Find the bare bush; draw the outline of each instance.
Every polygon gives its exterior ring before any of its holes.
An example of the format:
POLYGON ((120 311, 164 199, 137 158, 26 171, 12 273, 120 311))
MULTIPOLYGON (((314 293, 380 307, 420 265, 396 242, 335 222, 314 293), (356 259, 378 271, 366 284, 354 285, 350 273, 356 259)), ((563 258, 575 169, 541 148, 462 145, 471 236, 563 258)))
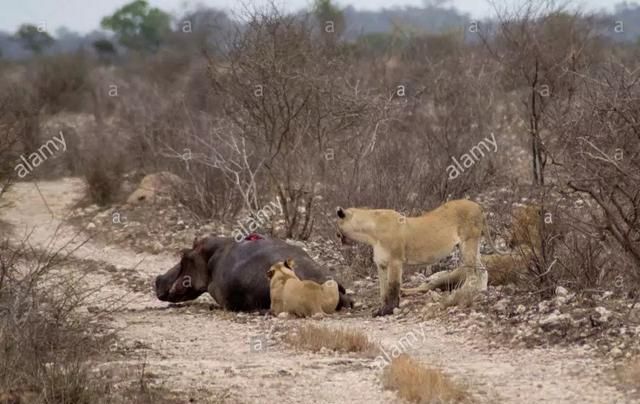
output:
POLYGON ((577 105, 574 100, 576 73, 582 73, 601 58, 593 19, 578 13, 570 13, 551 1, 529 1, 510 9, 496 9, 498 22, 494 32, 481 32, 480 37, 487 47, 489 53, 502 67, 501 81, 506 91, 516 93, 521 102, 521 117, 527 124, 527 131, 522 133, 523 137, 529 139, 533 182, 538 185, 545 184, 545 168, 549 159, 554 157, 550 151, 556 138, 552 129, 577 105))
POLYGON ((622 263, 617 273, 637 280, 640 263, 640 179, 640 124, 637 119, 640 113, 640 87, 637 70, 634 74, 625 66, 612 62, 595 74, 581 78, 581 101, 584 111, 578 112, 567 122, 566 129, 571 135, 571 141, 563 142, 567 152, 562 162, 563 173, 569 177, 568 186, 587 199, 592 207, 582 229, 590 238, 605 242, 611 252, 620 251, 627 259, 627 264, 622 263))
POLYGON ((98 128, 99 132, 94 138, 90 140, 82 154, 78 156, 81 162, 82 168, 81 168, 87 188, 88 195, 92 201, 100 205, 106 205, 117 200, 120 192, 125 167, 124 162, 123 151, 120 144, 116 140, 116 136, 112 133, 106 133, 98 128))
POLYGON ((33 67, 30 78, 40 110, 46 114, 53 114, 62 110, 81 111, 88 99, 90 84, 89 80, 90 62, 85 53, 79 52, 75 54, 53 56, 41 58, 33 67))
POLYGON ((376 107, 366 90, 353 89, 342 73, 347 70, 343 60, 316 41, 310 25, 298 17, 283 15, 272 9, 272 12, 252 15, 245 30, 233 41, 227 60, 210 62, 209 68, 214 91, 225 99, 223 112, 229 125, 234 125, 229 133, 242 138, 239 142, 249 144, 264 168, 260 180, 269 184, 269 193, 258 205, 277 195, 282 202, 287 237, 306 239, 310 236, 315 219, 316 197, 319 191, 317 184, 339 175, 331 166, 331 160, 342 158, 339 154, 348 141, 352 147, 365 127, 374 128, 369 120, 376 107))
POLYGON ((0 391, 16 391, 29 392, 38 397, 38 401, 49 403, 88 403, 97 395, 101 386, 99 382, 90 383, 91 376, 87 363, 87 358, 98 352, 100 344, 105 342, 97 338, 97 330, 93 330, 86 319, 77 314, 78 307, 93 293, 80 287, 78 278, 70 274, 60 274, 57 269, 63 258, 54 253, 41 254, 39 261, 32 258, 34 251, 28 248, 26 242, 15 248, 4 240, 0 248, 0 344, 3 354, 3 359, 0 365, 0 391))
POLYGON ((19 112, 14 110, 15 104, 15 88, 5 88, 5 91, 1 91, 2 95, 0 99, 0 197, 8 190, 10 185, 17 177, 14 167, 18 159, 20 148, 20 128, 21 124, 19 112))

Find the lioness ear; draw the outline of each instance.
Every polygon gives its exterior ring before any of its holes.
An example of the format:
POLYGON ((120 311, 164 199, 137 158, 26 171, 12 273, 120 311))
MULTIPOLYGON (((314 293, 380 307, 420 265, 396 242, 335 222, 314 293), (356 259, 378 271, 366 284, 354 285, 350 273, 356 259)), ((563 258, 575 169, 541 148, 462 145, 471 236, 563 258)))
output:
POLYGON ((347 216, 346 215, 344 211, 341 207, 338 207, 336 212, 338 217, 342 219, 343 219, 347 216))
POLYGON ((287 267, 289 269, 293 270, 294 266, 295 266, 295 262, 292 258, 288 258, 284 263, 285 267, 287 267))

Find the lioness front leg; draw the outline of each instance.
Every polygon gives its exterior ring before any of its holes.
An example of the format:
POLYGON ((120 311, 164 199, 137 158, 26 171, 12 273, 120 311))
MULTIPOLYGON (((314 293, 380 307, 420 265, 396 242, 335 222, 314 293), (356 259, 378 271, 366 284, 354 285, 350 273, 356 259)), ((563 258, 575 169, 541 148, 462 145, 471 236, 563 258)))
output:
POLYGON ((399 298, 402 279, 402 263, 395 261, 388 264, 388 281, 386 290, 382 300, 382 307, 375 312, 374 311, 374 316, 382 316, 392 314, 394 309, 399 306, 399 298))
POLYGON ((387 293, 388 285, 388 271, 386 263, 377 264, 379 284, 380 298, 383 303, 384 299, 387 293))

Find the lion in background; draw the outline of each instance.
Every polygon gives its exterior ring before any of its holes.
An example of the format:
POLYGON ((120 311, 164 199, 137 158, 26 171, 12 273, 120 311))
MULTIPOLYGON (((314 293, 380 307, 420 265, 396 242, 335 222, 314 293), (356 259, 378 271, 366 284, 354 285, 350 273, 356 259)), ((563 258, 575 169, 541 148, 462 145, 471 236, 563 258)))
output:
POLYGON ((463 264, 452 271, 434 274, 426 284, 414 289, 406 289, 402 292, 413 293, 460 284, 463 289, 474 290, 486 290, 489 277, 480 260, 480 239, 484 233, 493 249, 497 251, 490 236, 485 216, 480 205, 468 200, 455 200, 446 203, 437 208, 418 217, 407 217, 393 210, 385 209, 341 208, 337 209, 339 235, 344 243, 354 240, 371 245, 378 272, 380 292, 382 305, 373 316, 392 314, 394 308, 399 306, 399 302, 403 265, 432 264, 448 256, 457 245, 460 249, 463 264))
POLYGON ((338 284, 333 280, 329 280, 321 284, 309 280, 301 281, 294 272, 295 262, 290 259, 283 262, 277 262, 266 272, 270 280, 271 313, 276 316, 284 312, 301 317, 305 317, 335 313, 339 298, 338 284))
POLYGON ((495 286, 518 282, 532 259, 536 256, 540 255, 542 246, 541 233, 540 231, 543 218, 541 206, 535 205, 524 205, 515 208, 512 217, 510 232, 507 244, 509 248, 515 251, 505 255, 492 254, 483 256, 482 258, 489 275, 489 284, 495 286))

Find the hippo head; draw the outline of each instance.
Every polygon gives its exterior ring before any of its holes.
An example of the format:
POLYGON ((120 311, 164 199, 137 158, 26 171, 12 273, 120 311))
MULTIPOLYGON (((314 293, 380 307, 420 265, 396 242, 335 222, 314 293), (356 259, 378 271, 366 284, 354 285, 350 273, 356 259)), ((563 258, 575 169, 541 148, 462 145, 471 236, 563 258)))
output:
POLYGON ((209 280, 209 275, 207 267, 207 263, 217 245, 215 238, 205 238, 201 240, 195 240, 192 248, 182 250, 180 254, 180 262, 164 274, 157 277, 155 281, 155 290, 159 300, 171 302, 181 302, 195 299, 203 293, 207 291, 209 280))

